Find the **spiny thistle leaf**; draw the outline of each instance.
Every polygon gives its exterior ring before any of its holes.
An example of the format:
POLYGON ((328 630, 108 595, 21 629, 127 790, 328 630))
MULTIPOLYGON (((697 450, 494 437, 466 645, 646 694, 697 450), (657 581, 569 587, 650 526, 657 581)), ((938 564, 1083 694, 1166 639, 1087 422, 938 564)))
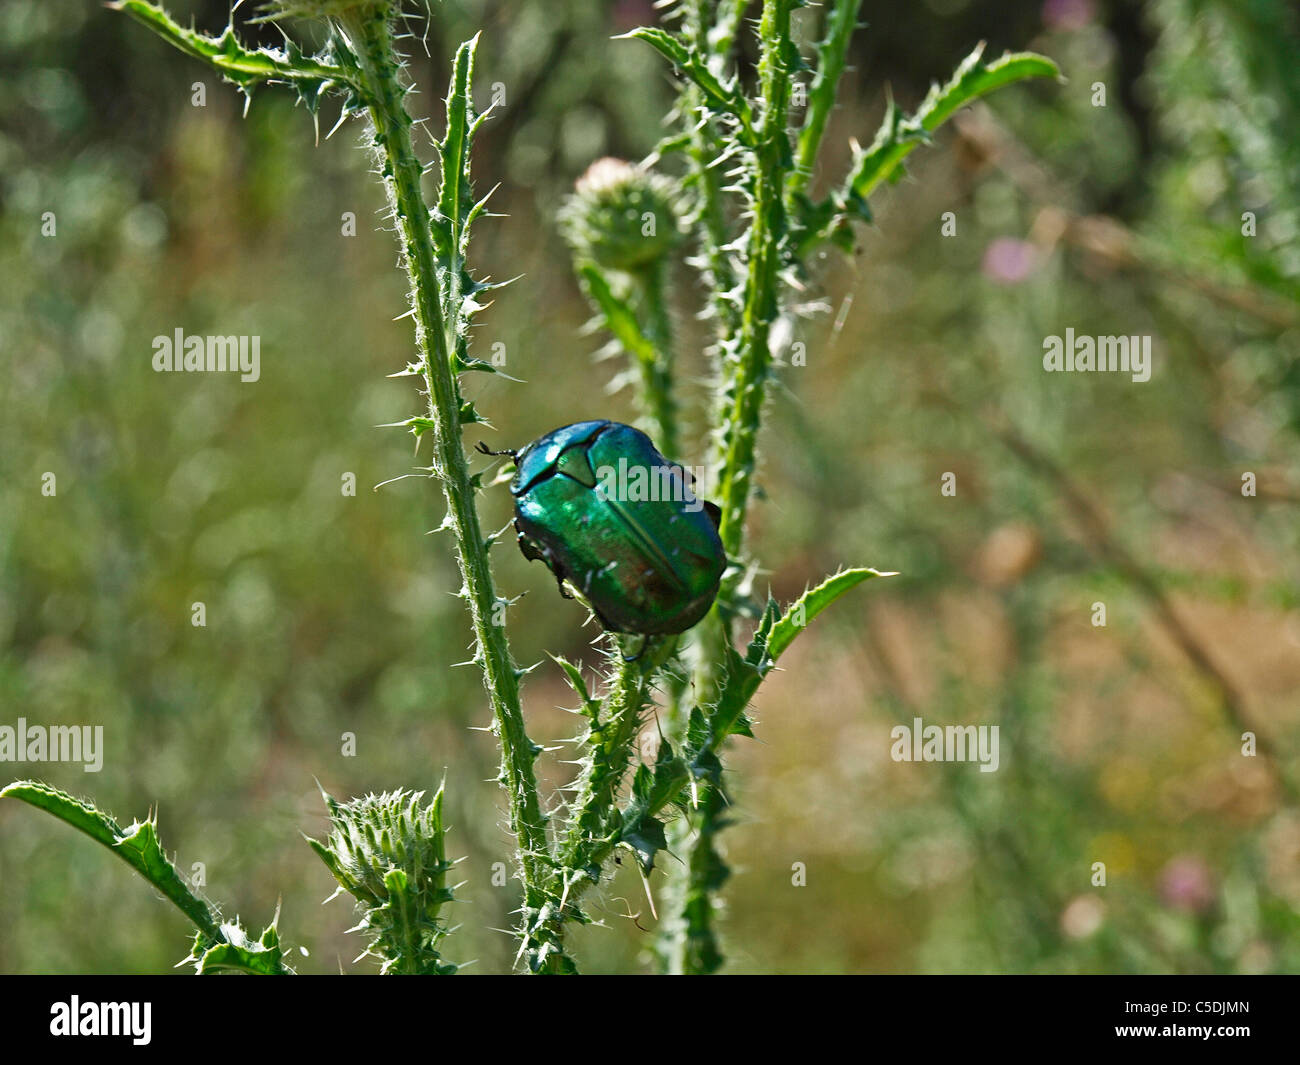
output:
MULTIPOLYGON (((441 178, 438 199, 429 216, 429 226, 435 249, 451 365, 455 377, 465 372, 497 373, 497 368, 488 361, 471 357, 468 348, 470 320, 483 306, 473 296, 495 286, 476 282, 465 264, 470 227, 483 210, 486 199, 474 201, 470 169, 470 152, 474 137, 488 114, 475 114, 472 102, 472 80, 479 38, 477 34, 457 49, 446 101, 446 126, 443 138, 436 142, 441 178)), ((461 412, 471 415, 471 420, 484 420, 460 395, 457 382, 457 403, 461 412)))
POLYGON ((882 572, 872 568, 851 568, 833 575, 817 586, 806 591, 782 614, 775 620, 768 638, 766 652, 768 658, 773 662, 781 656, 808 623, 852 588, 872 578, 895 576, 894 572, 882 572))
POLYGON ((805 188, 812 175, 824 131, 835 101, 836 91, 847 63, 849 45, 863 0, 836 0, 827 17, 827 36, 817 45, 817 63, 814 77, 808 91, 808 103, 804 121, 798 137, 795 169, 791 172, 787 186, 787 195, 791 197, 805 188))
POLYGON ((401 0, 267 0, 258 7, 262 13, 251 22, 265 22, 289 18, 318 18, 339 17, 356 10, 370 10, 388 8, 388 14, 395 15, 401 12, 401 0))
POLYGON ((849 590, 869 579, 896 575, 869 568, 853 568, 837 573, 799 597, 786 612, 781 613, 774 600, 770 599, 743 657, 733 648, 728 648, 728 667, 717 705, 710 720, 711 730, 719 739, 738 732, 746 709, 761 681, 808 623, 849 590))
POLYGON ((275 975, 285 972, 283 960, 284 951, 280 943, 277 926, 279 913, 257 940, 250 939, 246 931, 236 922, 223 923, 221 927, 223 942, 204 947, 202 937, 197 938, 190 957, 185 961, 193 961, 198 975, 233 972, 238 972, 250 975, 275 975))
POLYGON ((667 847, 664 827, 661 821, 646 815, 633 827, 622 832, 621 842, 636 854, 643 871, 648 874, 654 867, 654 860, 657 853, 667 847))
POLYGON ((646 42, 658 51, 701 90, 708 101, 738 121, 740 139, 746 143, 753 143, 752 116, 751 105, 734 83, 728 84, 715 75, 704 58, 665 30, 655 27, 639 27, 614 39, 637 39, 646 42))
POLYGON ((292 973, 284 962, 274 919, 257 944, 250 941, 238 922, 222 922, 208 903, 194 894, 172 862, 163 854, 153 818, 122 828, 111 815, 50 785, 35 781, 17 781, 0 790, 0 798, 17 798, 49 813, 101 843, 123 859, 189 918, 198 930, 190 955, 182 963, 196 961, 196 972, 204 973, 223 968, 275 975, 292 973))
POLYGON ((1060 70, 1051 59, 1032 53, 1007 53, 989 65, 982 60, 985 43, 981 42, 959 66, 947 84, 940 86, 936 83, 913 115, 902 120, 888 113, 871 147, 858 155, 848 180, 848 187, 865 199, 881 181, 891 177, 904 157, 917 145, 928 141, 929 136, 961 107, 1007 84, 1033 77, 1060 78, 1060 70))
POLYGON ((552 656, 554 661, 560 666, 573 690, 577 693, 581 701, 581 712, 595 723, 599 719, 600 702, 591 695, 581 670, 577 665, 560 656, 552 656))
POLYGON ((657 851, 666 847, 663 825, 655 815, 680 795, 683 787, 691 780, 693 769, 687 761, 676 753, 669 742, 663 741, 653 769, 644 765, 638 767, 627 804, 616 822, 617 833, 592 856, 598 864, 614 845, 625 844, 634 850, 645 872, 652 868, 657 851))
POLYGON ((1008 53, 991 63, 983 62, 984 43, 980 43, 963 61, 945 85, 934 84, 917 110, 908 117, 890 100, 873 142, 865 150, 854 144, 854 161, 844 183, 827 199, 818 203, 800 199, 802 185, 793 190, 792 205, 797 206, 795 245, 796 257, 801 257, 821 241, 831 239, 843 246, 852 241, 848 226, 853 219, 871 220, 865 204, 873 191, 885 180, 897 180, 903 159, 919 145, 929 143, 932 133, 960 108, 1008 84, 1034 77, 1061 78, 1060 70, 1052 60, 1034 53, 1008 53))
POLYGON ((437 215, 451 223, 452 243, 461 255, 464 250, 460 245, 467 221, 474 206, 470 180, 470 149, 473 137, 483 116, 475 121, 470 94, 474 64, 479 38, 478 34, 461 44, 457 51, 446 101, 447 126, 444 136, 437 144, 441 167, 441 182, 436 208, 437 215))
POLYGON ((294 45, 286 53, 263 48, 252 50, 241 45, 230 26, 217 38, 180 27, 164 9, 146 0, 111 0, 108 7, 124 12, 142 23, 177 48, 209 64, 246 93, 265 82, 287 82, 310 92, 309 103, 331 87, 343 89, 358 101, 364 95, 361 84, 350 67, 318 58, 308 58, 294 45))
POLYGON ((16 798, 47 812, 88 835, 117 854, 183 912, 205 936, 214 941, 222 939, 218 919, 207 903, 193 893, 171 861, 163 854, 157 835, 155 822, 151 819, 122 828, 112 816, 88 802, 79 800, 56 788, 37 781, 17 781, 0 790, 0 798, 16 798))

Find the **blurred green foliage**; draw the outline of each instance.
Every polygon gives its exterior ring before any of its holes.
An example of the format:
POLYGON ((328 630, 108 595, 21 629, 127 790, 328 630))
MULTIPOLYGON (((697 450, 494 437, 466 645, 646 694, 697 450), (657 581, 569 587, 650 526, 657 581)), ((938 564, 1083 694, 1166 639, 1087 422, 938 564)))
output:
MULTIPOLYGON (((910 8, 876 5, 827 143, 875 130, 885 80, 907 107, 979 37, 1049 53, 1071 77, 1067 86, 1014 89, 959 125, 957 152, 920 156, 849 259, 828 254, 819 283, 830 312, 801 328, 808 364, 786 368, 768 427, 754 538, 781 599, 844 563, 900 570, 905 575, 845 604, 791 656, 756 708, 759 743, 736 747, 728 944, 736 971, 1294 971, 1300 968, 1300 813, 1296 808, 1300 722, 1300 371, 1297 24, 1294 7, 1276 0, 986 5, 936 0, 910 8), (1002 769, 891 763, 888 728, 912 719, 1002 725, 1002 769), (1042 338, 1065 330, 1154 336, 1152 381, 1042 373, 1042 338), (1171 637, 1162 598, 1214 666, 1198 668, 1171 637), (1278 757, 1242 758, 1236 717, 1258 731, 1278 757), (1089 499, 1107 532, 1081 518, 1070 492, 1089 499), (1241 497, 1242 472, 1257 473, 1259 496, 1241 497), (939 495, 943 472, 958 474, 957 497, 939 495), (1095 601, 1108 605, 1107 627, 1090 624, 1095 601), (1008 421, 1031 451, 1007 446, 1008 421)), ((449 847, 465 855, 451 956, 487 973, 509 967, 512 892, 492 867, 509 859, 491 741, 479 678, 457 668, 469 638, 448 543, 421 534, 441 521, 436 495, 415 473, 408 438, 372 427, 410 414, 408 383, 385 379, 411 356, 401 279, 354 126, 316 144, 309 115, 268 91, 249 107, 182 56, 92 4, 10 0, 0 17, 0 720, 105 725, 106 763, 98 776, 71 765, 8 767, 85 794, 127 821, 153 807, 183 872, 202 862, 210 893, 259 928, 283 899, 281 931, 304 972, 352 969, 346 903, 320 908, 333 883, 297 833, 327 830, 314 776, 334 795, 435 786, 445 770, 449 847), (261 381, 153 373, 151 340, 175 330, 262 336, 261 381), (207 604, 207 627, 189 624, 195 601, 207 604)), ((642 3, 509 4, 483 1, 441 4, 412 71, 431 94, 455 42, 482 27, 480 89, 506 92, 474 168, 504 186, 477 243, 484 273, 526 278, 503 292, 474 339, 527 384, 483 383, 500 447, 585 416, 629 417, 628 397, 602 395, 584 308, 553 225, 557 199, 593 158, 649 152, 671 89, 647 48, 606 38, 653 17, 642 3)), ((187 928, 122 867, 73 833, 8 802, 0 808, 0 972, 164 972, 183 955, 187 928)), ((505 548, 495 556, 504 592, 526 591, 511 631, 523 662, 549 651, 595 662, 578 609, 558 602, 546 573, 505 548)), ((610 924, 578 935, 592 972, 639 965, 650 922, 640 882, 625 868, 594 910, 610 924)), ((567 735, 565 688, 549 663, 530 677, 524 697, 538 739, 567 735)), ((704 328, 682 321, 683 381, 705 375, 704 328)), ((203 29, 220 28, 226 4, 189 5, 203 29)), ((685 439, 702 423, 703 388, 687 395, 685 439)), ((509 520, 502 491, 483 498, 489 528, 509 520)), ((549 785, 568 778, 562 749, 544 764, 549 785)))

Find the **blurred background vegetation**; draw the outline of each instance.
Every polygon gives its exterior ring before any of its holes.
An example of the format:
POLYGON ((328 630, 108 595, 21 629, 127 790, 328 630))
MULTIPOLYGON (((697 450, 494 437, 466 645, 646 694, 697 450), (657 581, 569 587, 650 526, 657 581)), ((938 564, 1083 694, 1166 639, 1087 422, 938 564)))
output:
MULTIPOLYGON (((854 256, 827 255, 817 281, 829 311, 801 326, 808 364, 785 370, 770 407, 753 541, 775 594, 786 599, 842 563, 902 571, 848 597, 798 645, 756 707, 758 741, 735 740, 727 939, 733 971, 1300 971, 1300 462, 1300 26, 1283 0, 928 0, 916 5, 870 4, 828 143, 870 139, 888 90, 910 107, 979 40, 1051 54, 1069 83, 1015 88, 968 112, 879 204, 854 256), (1002 769, 892 763, 889 728, 912 719, 1002 726, 1002 769), (1152 380, 1042 373, 1042 338, 1065 330, 1154 336, 1152 380), (1259 734, 1261 755, 1241 756, 1244 730, 1259 734), (958 473, 957 497, 939 495, 946 471, 958 473), (1257 474, 1258 496, 1241 496, 1243 472, 1257 474)), ((316 145, 310 116, 273 90, 244 102, 210 73, 99 4, 74 0, 6 0, 0 22, 0 723, 104 724, 105 766, 2 766, 4 779, 40 775, 130 820, 153 809, 183 871, 203 862, 210 896, 258 928, 283 900, 282 935, 310 950, 304 972, 367 971, 327 872, 298 837, 326 824, 314 777, 337 796, 448 781, 449 822, 465 885, 448 956, 484 973, 509 968, 514 885, 494 886, 493 863, 510 861, 492 737, 478 676, 460 668, 469 636, 448 541, 422 534, 442 519, 438 492, 413 472, 409 438, 373 427, 415 412, 411 381, 385 379, 413 354, 393 239, 379 230, 382 199, 352 124, 316 145), (174 331, 262 336, 261 381, 153 373, 151 340, 174 331), (207 603, 207 628, 189 624, 194 601, 207 603)), ((656 17, 650 2, 448 0, 412 42, 420 107, 434 109, 454 44, 481 28, 479 104, 501 83, 506 100, 480 140, 474 169, 507 216, 479 229, 477 265, 495 277, 524 274, 482 319, 479 354, 504 343, 508 372, 528 383, 485 380, 478 398, 503 447, 580 417, 631 418, 630 395, 602 393, 618 366, 600 362, 553 218, 574 177, 601 154, 640 158, 654 148, 673 85, 648 47, 607 38, 656 17)), ((166 972, 186 951, 185 922, 101 848, 29 808, 0 807, 0 972, 166 972)), ((503 592, 526 592, 511 633, 521 662, 558 652, 596 663, 581 611, 507 545, 495 555, 503 592)), ((608 924, 578 935, 588 972, 644 967, 652 923, 641 884, 625 865, 592 910, 608 924)), ((543 665, 524 690, 534 737, 550 745, 577 730, 556 669, 543 665)), ((680 304, 689 424, 703 425, 706 333, 680 304)), ((225 25, 226 0, 173 4, 212 32, 225 25)), ((489 526, 509 520, 506 492, 483 496, 489 526)), ((544 760, 551 786, 571 772, 561 748, 544 760)))

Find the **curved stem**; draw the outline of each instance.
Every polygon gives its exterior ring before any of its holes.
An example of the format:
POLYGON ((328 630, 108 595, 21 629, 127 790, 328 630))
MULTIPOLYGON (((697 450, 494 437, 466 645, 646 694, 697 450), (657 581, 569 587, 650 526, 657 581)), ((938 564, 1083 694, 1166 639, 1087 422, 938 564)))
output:
POLYGON ((671 460, 680 459, 676 404, 673 394, 672 368, 674 360, 673 332, 665 291, 667 263, 659 260, 636 275, 646 319, 645 333, 653 348, 653 359, 638 359, 642 376, 641 398, 655 427, 661 452, 671 460))

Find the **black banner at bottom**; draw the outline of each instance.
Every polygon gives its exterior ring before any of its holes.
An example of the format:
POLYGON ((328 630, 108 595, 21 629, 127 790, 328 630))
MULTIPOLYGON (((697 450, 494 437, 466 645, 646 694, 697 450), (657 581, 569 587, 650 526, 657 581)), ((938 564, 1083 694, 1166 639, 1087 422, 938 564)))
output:
POLYGON ((43 977, 6 977, 0 985, 0 1010, 8 1047, 31 1049, 68 1042, 89 1051, 95 1041, 109 1041, 126 1053, 203 1050, 260 1046, 278 1052, 379 1050, 478 1039, 504 1053, 511 1039, 538 1041, 562 1052, 567 1031, 591 1053, 594 1037, 629 1037, 689 1045, 708 1035, 705 1016, 718 1017, 718 1038, 737 1040, 737 1049, 758 1036, 770 1053, 780 1042, 796 1050, 828 1051, 827 1039, 838 1037, 866 1051, 903 1042, 919 1048, 1047 1049, 1174 1044, 1182 1051, 1199 1044, 1218 1054, 1270 1053, 1295 1043, 1300 977, 1068 977, 845 976, 837 989, 802 987, 795 980, 749 980, 729 991, 657 987, 637 991, 583 991, 571 981, 534 980, 493 991, 471 976, 437 982, 355 976, 342 984, 329 978, 43 977), (701 992, 714 1004, 701 1011, 701 992))

